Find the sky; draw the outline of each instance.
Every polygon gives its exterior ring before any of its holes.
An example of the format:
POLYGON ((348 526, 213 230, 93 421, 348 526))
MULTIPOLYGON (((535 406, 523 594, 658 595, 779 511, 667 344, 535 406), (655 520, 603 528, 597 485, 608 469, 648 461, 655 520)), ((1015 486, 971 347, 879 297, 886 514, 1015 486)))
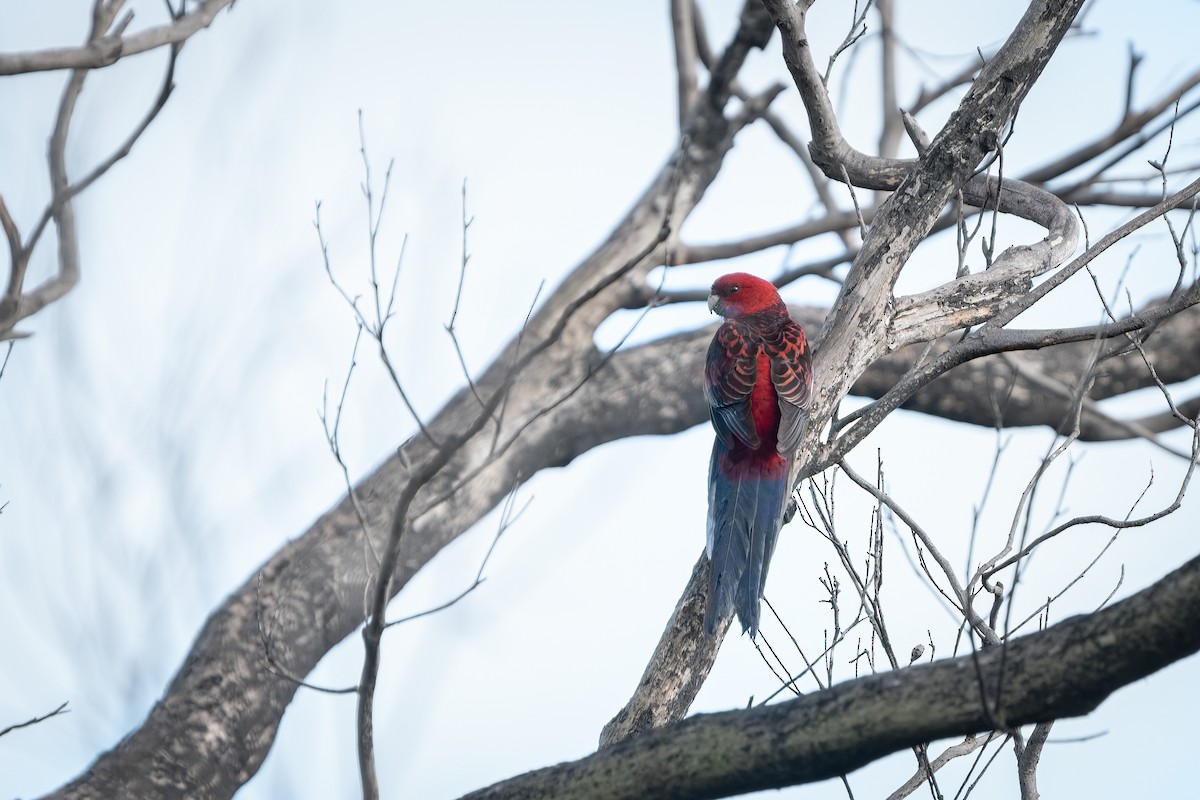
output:
MULTIPOLYGON (((461 255, 465 180, 471 260, 458 322, 468 366, 478 372, 516 330, 543 281, 552 286, 601 241, 669 155, 677 132, 667 3, 294 3, 242 0, 184 47, 169 104, 129 157, 77 201, 83 280, 69 296, 26 322, 0 384, 0 728, 70 701, 70 713, 0 739, 0 797, 38 795, 68 781, 138 724, 174 674, 205 616, 282 544, 304 530, 345 491, 317 417, 325 385, 341 386, 354 340, 354 321, 325 276, 314 225, 317 203, 337 276, 356 293, 367 287, 360 118, 375 186, 392 163, 380 263, 403 259, 394 343, 417 411, 428 418, 464 381, 442 327, 452 311, 461 255)), ((388 634, 376 714, 384 796, 453 797, 508 776, 592 752, 601 727, 627 700, 702 547, 710 431, 703 425, 679 435, 613 442, 531 480, 517 496, 528 508, 500 540, 481 588, 451 609, 388 634)), ((1113 124, 1121 110, 1129 41, 1146 54, 1137 74, 1137 98, 1150 98, 1193 68, 1200 4, 1148 1, 1134 17, 1116 0, 1099 0, 1086 19, 1092 34, 1067 41, 1022 109, 1007 155, 1017 167, 1036 165, 1113 124)), ((997 433, 898 412, 850 458, 866 474, 883 458, 889 489, 965 570, 968 533, 998 446, 1004 451, 979 530, 983 545, 1006 535, 1017 496, 1054 440, 1046 430, 997 433)), ((1117 693, 1089 717, 1057 723, 1038 775, 1045 796, 1175 796, 1197 779, 1190 743, 1200 662, 1193 657, 1117 693)), ((713 243, 786 224, 813 209, 807 177, 764 127, 747 130, 682 236, 713 243)), ((355 796, 357 789, 353 700, 299 691, 268 759, 238 798, 355 796)), ((63 75, 0 79, 0 191, 24 231, 46 203, 45 145, 63 75)), ((899 3, 898 21, 907 43, 901 97, 1004 38, 1021 9, 1014 4, 938 3, 899 3)), ((1070 512, 1123 515, 1154 475, 1142 509, 1167 504, 1183 472, 1180 460, 1142 441, 1078 447, 1066 497, 1070 512)), ((1141 589, 1196 553, 1194 499, 1164 523, 1125 533, 1081 583, 1054 606, 1054 620, 1141 589)), ((157 91, 165 56, 136 56, 89 77, 68 148, 69 168, 79 175, 118 144, 157 91)), ((808 651, 820 652, 830 621, 818 578, 834 553, 816 534, 795 522, 783 531, 766 592, 808 651)), ((343 452, 356 479, 388 455, 415 427, 373 358, 361 357, 344 415, 343 452)), ((888 619, 900 653, 933 637, 939 658, 953 650, 953 621, 906 564, 904 537, 889 532, 888 619)), ((500 521, 494 512, 435 558, 390 606, 393 617, 434 606, 469 585, 500 521)), ((90 13, 82 0, 30 4, 0 0, 0 51, 80 42, 90 13)), ((879 118, 873 39, 838 63, 833 91, 850 142, 871 151, 879 118)), ((694 710, 738 708, 777 685, 748 640, 731 635, 694 710)), ((1126 281, 1135 303, 1168 289, 1176 274, 1156 227, 1096 265, 1101 285, 1113 292, 1136 246, 1126 281)), ((1028 611, 1071 579, 1109 536, 1088 528, 1049 546, 1032 561, 1017 607, 1028 611)), ((1088 281, 1072 281, 1028 324, 1089 324, 1099 313, 1088 281)), ((776 249, 748 259, 670 271, 667 288, 699 287, 736 268, 773 276, 788 256, 776 249)), ((857 797, 883 797, 912 774, 912 755, 900 753, 849 776, 857 797)), ((860 554, 865 548, 872 504, 839 480, 838 530, 860 554)), ((353 683, 362 653, 354 635, 324 658, 310 680, 330 686, 353 683)), ((631 341, 709 323, 700 303, 654 310, 631 341)), ((900 288, 913 292, 954 267, 947 241, 921 247, 900 288)), ((818 3, 808 33, 826 55, 846 35, 848 8, 818 3)), ((1011 749, 1003 750, 973 796, 1015 797, 1011 749)), ((753 87, 785 78, 777 43, 750 59, 742 78, 753 87)), ((738 4, 703 3, 713 42, 728 37, 738 4)), ((836 287, 814 279, 788 288, 790 302, 828 304, 836 287)), ((1178 163, 1196 162, 1197 128, 1181 128, 1171 150, 1178 163)), ((837 781, 783 791, 786 798, 845 798, 837 781)), ((1105 406, 1133 416, 1159 409, 1150 391, 1105 406)), ((163 4, 133 1, 134 28, 162 21, 163 4)), ((599 331, 600 343, 615 342, 633 319, 619 314, 599 331)), ((841 650, 837 678, 853 678, 853 640, 841 650)), ((1091 238, 1122 216, 1088 211, 1091 238)), ((778 110, 800 126, 799 100, 786 91, 778 110)), ((934 132, 952 107, 946 101, 920 117, 934 132)), ((1001 243, 1020 242, 1031 228, 1004 224, 1001 243)), ((42 246, 32 269, 47 275, 54 255, 42 246)), ((819 257, 832 245, 815 240, 795 257, 819 257)), ((1062 464, 1047 477, 1055 493, 1066 471, 1062 464)), ((954 792, 966 766, 941 779, 954 792)), ((1034 517, 1043 525, 1054 509, 1048 499, 1034 517)))

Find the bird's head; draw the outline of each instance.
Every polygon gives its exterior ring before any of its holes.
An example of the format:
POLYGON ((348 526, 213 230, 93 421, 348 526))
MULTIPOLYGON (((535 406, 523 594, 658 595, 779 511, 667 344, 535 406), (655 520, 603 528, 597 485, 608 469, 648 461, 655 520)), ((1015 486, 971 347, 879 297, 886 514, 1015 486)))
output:
POLYGON ((767 280, 745 273, 732 273, 720 277, 713 283, 708 300, 709 310, 727 318, 739 318, 770 310, 782 310, 786 314, 786 307, 775 287, 767 280))

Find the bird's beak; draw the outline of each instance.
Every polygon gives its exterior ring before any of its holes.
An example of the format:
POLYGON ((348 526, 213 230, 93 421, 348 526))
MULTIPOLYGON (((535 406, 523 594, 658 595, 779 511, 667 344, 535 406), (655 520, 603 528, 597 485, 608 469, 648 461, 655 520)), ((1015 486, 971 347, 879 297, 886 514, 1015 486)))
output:
POLYGON ((715 294, 710 294, 707 303, 710 313, 715 313, 720 302, 720 298, 715 294))

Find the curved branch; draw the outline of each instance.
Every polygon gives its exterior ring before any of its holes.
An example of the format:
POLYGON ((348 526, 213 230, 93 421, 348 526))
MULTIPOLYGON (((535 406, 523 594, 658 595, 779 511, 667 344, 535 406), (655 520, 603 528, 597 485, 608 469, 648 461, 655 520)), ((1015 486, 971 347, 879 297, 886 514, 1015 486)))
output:
POLYGON ((986 271, 964 275, 927 292, 898 298, 889 333, 889 345, 894 348, 915 342, 922 342, 987 321, 1014 302, 1019 301, 1032 289, 1034 279, 1063 263, 1074 251, 1078 243, 1079 231, 1075 215, 1067 205, 1050 192, 1020 181, 980 176, 964 188, 963 195, 976 203, 970 184, 982 183, 996 188, 998 195, 993 203, 1001 212, 1014 214, 1043 226, 1049 231, 1044 239, 1029 245, 1011 247, 1000 254, 986 271))

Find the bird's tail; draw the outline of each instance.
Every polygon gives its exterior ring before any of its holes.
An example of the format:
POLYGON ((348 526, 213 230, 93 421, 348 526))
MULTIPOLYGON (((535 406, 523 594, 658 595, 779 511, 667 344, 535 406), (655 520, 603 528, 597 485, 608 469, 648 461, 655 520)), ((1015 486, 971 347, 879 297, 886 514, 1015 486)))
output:
POLYGON ((775 464, 772 469, 756 470, 740 464, 737 470, 725 470, 720 463, 723 449, 718 441, 714 448, 710 470, 707 548, 712 570, 710 603, 705 622, 707 631, 712 635, 721 619, 733 608, 743 628, 754 639, 759 626, 759 607, 767 569, 783 519, 787 501, 788 464, 775 464))

